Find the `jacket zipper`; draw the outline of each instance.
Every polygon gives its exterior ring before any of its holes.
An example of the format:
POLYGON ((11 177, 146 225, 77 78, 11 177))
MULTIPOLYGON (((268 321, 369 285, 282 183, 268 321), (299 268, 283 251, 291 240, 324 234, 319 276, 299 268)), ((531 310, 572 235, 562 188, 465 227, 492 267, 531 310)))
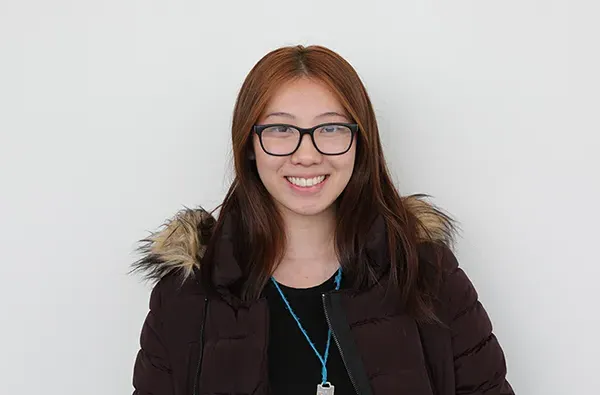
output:
POLYGON ((208 309, 209 301, 208 297, 205 297, 204 304, 204 311, 200 333, 200 347, 198 361, 194 380, 193 391, 193 395, 199 395, 199 382, 203 357, 203 353, 205 337, 204 333, 205 331, 205 326, 208 314, 208 309))
POLYGON ((357 395, 360 395, 355 379, 349 366, 348 361, 343 349, 340 344, 338 337, 335 330, 332 325, 326 301, 327 294, 322 294, 322 298, 325 315, 327 323, 332 332, 333 337, 341 356, 343 362, 351 382, 355 391, 357 395))

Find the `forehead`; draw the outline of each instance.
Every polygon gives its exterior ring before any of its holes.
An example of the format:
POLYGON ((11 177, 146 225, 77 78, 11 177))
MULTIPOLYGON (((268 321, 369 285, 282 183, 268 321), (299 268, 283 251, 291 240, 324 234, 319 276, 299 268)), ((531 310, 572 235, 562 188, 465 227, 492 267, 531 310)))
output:
POLYGON ((302 78, 285 83, 277 89, 267 104, 261 118, 263 118, 273 113, 284 112, 292 115, 297 118, 313 118, 318 115, 325 113, 338 113, 347 118, 347 113, 334 92, 329 89, 324 83, 311 79, 305 78, 302 78))

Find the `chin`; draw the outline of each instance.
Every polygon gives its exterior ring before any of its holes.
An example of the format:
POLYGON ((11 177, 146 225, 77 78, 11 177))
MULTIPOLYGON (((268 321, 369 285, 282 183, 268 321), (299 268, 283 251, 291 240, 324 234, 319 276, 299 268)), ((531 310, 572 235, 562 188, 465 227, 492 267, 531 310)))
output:
POLYGON ((329 203, 319 203, 313 204, 309 203, 305 204, 301 204, 289 202, 283 202, 279 204, 284 207, 288 211, 298 215, 309 216, 313 216, 321 214, 327 211, 332 208, 333 202, 329 203))

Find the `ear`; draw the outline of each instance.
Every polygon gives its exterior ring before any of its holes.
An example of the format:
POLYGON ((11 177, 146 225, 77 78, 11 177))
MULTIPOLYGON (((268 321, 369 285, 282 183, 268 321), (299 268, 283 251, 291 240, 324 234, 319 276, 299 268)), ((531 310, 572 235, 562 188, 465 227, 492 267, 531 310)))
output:
POLYGON ((250 160, 254 160, 256 159, 255 154, 252 150, 249 150, 248 155, 248 159, 250 160))

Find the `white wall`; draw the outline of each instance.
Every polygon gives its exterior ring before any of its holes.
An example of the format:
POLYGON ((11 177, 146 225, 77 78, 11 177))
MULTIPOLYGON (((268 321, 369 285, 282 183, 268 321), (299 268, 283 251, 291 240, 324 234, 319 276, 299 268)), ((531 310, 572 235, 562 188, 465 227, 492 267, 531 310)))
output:
POLYGON ((463 232, 458 245, 459 258, 480 292, 508 358, 509 378, 519 394, 539 395, 592 394, 599 366, 600 324, 597 308, 599 212, 599 27, 594 18, 600 9, 596 2, 514 0, 506 1, 303 1, 132 1, 0 0, 0 143, 2 276, 0 282, 0 394, 40 393, 63 395, 128 393, 141 323, 147 311, 149 286, 126 274, 136 241, 184 205, 216 206, 230 178, 229 129, 235 96, 248 70, 268 51, 282 45, 319 43, 331 47, 349 60, 363 78, 376 108, 387 156, 403 193, 426 192, 462 222, 463 232))

